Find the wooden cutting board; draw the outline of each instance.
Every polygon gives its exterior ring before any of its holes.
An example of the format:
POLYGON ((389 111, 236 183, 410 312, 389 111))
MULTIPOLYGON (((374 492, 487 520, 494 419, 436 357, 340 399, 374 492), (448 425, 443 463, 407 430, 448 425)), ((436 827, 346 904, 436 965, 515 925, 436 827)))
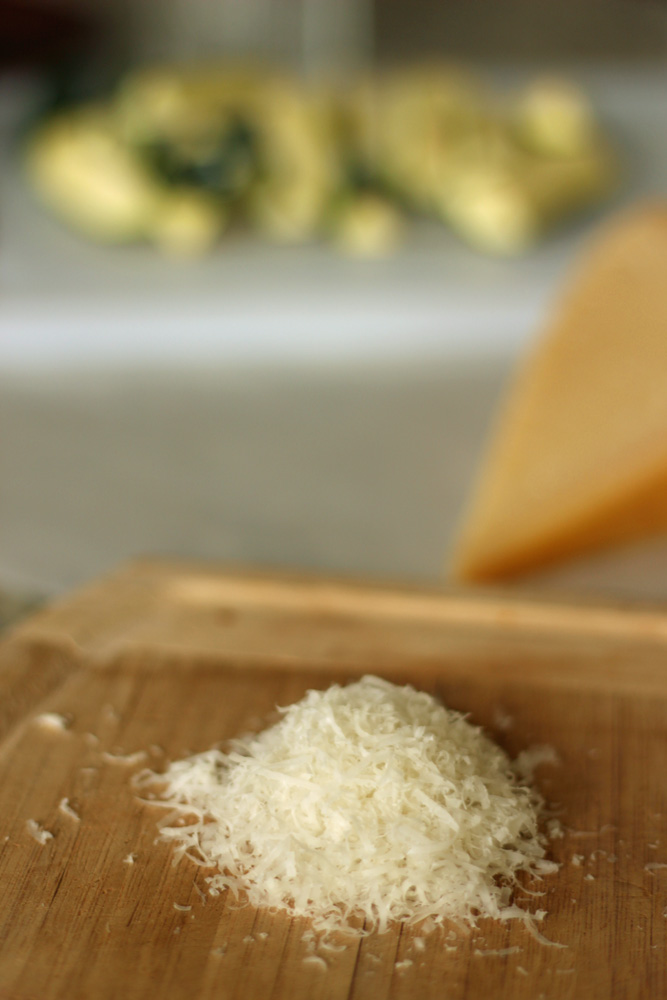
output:
POLYGON ((382 587, 325 580, 223 572, 196 566, 144 562, 131 566, 30 618, 0 646, 0 996, 12 1000, 99 998, 236 998, 244 1000, 491 998, 600 1000, 667 996, 667 614, 660 609, 545 603, 536 597, 382 587), (173 867, 169 846, 154 843, 159 812, 134 798, 129 778, 139 767, 181 757, 261 724, 273 707, 299 699, 307 689, 353 678, 367 671, 422 687, 484 725, 510 754, 545 742, 555 747, 561 763, 537 770, 536 781, 550 803, 560 803, 566 835, 551 847, 562 868, 545 882, 543 934, 566 948, 542 946, 523 927, 483 922, 450 952, 436 932, 418 952, 413 930, 397 928, 326 956, 327 967, 306 962, 305 922, 233 905, 226 897, 206 898, 205 871, 185 860, 173 867), (46 712, 62 713, 69 722, 65 730, 44 725, 46 712), (41 845, 28 830, 29 819, 54 836, 41 845), (64 798, 80 819, 62 811, 64 798))

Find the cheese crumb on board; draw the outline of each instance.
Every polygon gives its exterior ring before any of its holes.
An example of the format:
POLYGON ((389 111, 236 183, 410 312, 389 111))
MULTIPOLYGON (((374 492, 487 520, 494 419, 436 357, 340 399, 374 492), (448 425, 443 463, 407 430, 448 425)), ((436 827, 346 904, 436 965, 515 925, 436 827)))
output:
POLYGON ((547 830, 550 841, 551 840, 564 838, 565 834, 560 820, 556 819, 550 819, 547 824, 547 830))
POLYGON ((518 945, 500 949, 483 949, 475 948, 473 952, 475 956, 482 957, 504 957, 521 952, 522 950, 518 945))
POLYGON ((494 710, 493 721, 496 728, 502 731, 506 731, 512 728, 514 721, 513 717, 506 712, 502 708, 498 707, 494 710))
POLYGON ((35 720, 41 727, 55 731, 65 731, 69 728, 70 722, 68 718, 60 713, 52 712, 46 712, 36 716, 35 720))
POLYGON ((322 957, 315 955, 309 955, 303 958, 302 963, 305 964, 316 965, 324 971, 328 971, 328 966, 326 961, 322 957))
POLYGON ((129 766, 134 766, 144 762, 147 756, 146 751, 137 751, 133 753, 125 754, 102 751, 102 758, 108 763, 129 766))
POLYGON ((38 843, 43 846, 48 842, 54 838, 53 833, 43 828, 38 822, 33 819, 28 819, 26 822, 26 827, 31 837, 38 843))
POLYGON ((518 755, 514 763, 514 768, 517 774, 527 781, 532 781, 536 769, 543 764, 548 764, 555 765, 559 763, 558 757, 554 748, 547 745, 540 745, 521 751, 518 755))
POLYGON ((160 838, 173 844, 177 855, 219 869, 207 879, 212 893, 228 890, 257 907, 273 907, 310 918, 317 933, 344 930, 355 936, 386 930, 392 921, 419 922, 431 917, 435 926, 449 920, 474 924, 478 917, 521 920, 537 935, 533 921, 543 918, 544 910, 532 915, 511 901, 518 873, 549 874, 559 867, 545 859, 546 838, 537 830, 542 798, 525 783, 526 766, 555 759, 542 748, 518 768, 497 745, 460 713, 450 711, 429 694, 368 676, 349 686, 309 691, 301 701, 281 710, 281 720, 255 737, 234 741, 228 754, 216 749, 173 763, 162 776, 144 770, 134 782, 141 791, 159 789, 160 801, 149 802, 171 810, 160 826, 160 838), (365 931, 349 925, 353 916, 365 919, 365 931))
POLYGON ((73 808, 66 797, 61 799, 59 806, 59 811, 70 818, 75 821, 80 821, 80 816, 73 808))

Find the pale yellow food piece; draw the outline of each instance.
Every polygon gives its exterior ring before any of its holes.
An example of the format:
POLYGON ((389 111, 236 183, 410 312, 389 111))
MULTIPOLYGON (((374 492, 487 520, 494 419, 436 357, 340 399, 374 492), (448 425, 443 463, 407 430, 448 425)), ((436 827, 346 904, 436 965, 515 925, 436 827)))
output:
POLYGON ((616 186, 618 173, 614 157, 601 145, 580 155, 565 159, 539 157, 514 151, 514 155, 492 156, 490 150, 455 157, 436 194, 436 205, 443 218, 468 242, 482 251, 499 254, 511 254, 525 251, 562 218, 608 196, 616 186))
POLYGON ((383 257, 395 251, 399 243, 403 227, 401 215, 395 206, 385 198, 372 193, 363 193, 350 198, 341 208, 333 226, 333 236, 336 247, 344 253, 360 257, 383 257))
POLYGON ((32 138, 26 151, 26 168, 33 184, 43 201, 65 221, 92 238, 111 243, 131 241, 143 236, 163 193, 161 189, 136 153, 124 143, 117 133, 112 119, 105 109, 91 105, 54 117, 39 129, 32 138))
POLYGON ((299 243, 310 240, 317 236, 321 228, 330 193, 328 186, 316 175, 306 175, 294 179, 269 182, 258 186, 252 195, 249 204, 250 213, 253 221, 266 237, 279 243, 299 243))
POLYGON ((431 211, 443 178, 448 172, 452 157, 463 145, 477 142, 479 134, 493 127, 488 101, 476 79, 458 70, 431 66, 396 72, 379 81, 373 102, 366 99, 366 120, 371 119, 372 145, 377 163, 393 185, 421 210, 431 211))
POLYGON ((577 156, 590 150, 598 141, 598 127, 592 107, 585 93, 573 83, 563 79, 542 77, 534 81, 526 90, 519 101, 515 111, 515 124, 520 139, 535 150, 549 156, 577 156))
POLYGON ((155 213, 150 228, 149 235, 155 245, 167 255, 182 257, 197 257, 209 251, 218 241, 226 226, 227 214, 217 200, 207 193, 194 188, 177 188, 166 192, 155 213))
POLYGON ((587 255, 544 334, 518 374, 505 405, 469 507, 455 553, 453 571, 459 579, 481 581, 505 578, 595 548, 626 542, 667 529, 667 202, 642 206, 617 219, 604 229, 587 255))
POLYGON ((257 71, 250 65, 202 64, 149 67, 130 73, 123 81, 114 99, 113 112, 119 131, 127 141, 141 143, 162 141, 180 144, 214 139, 224 132, 230 121, 253 113, 265 89, 271 86, 269 73, 257 71))
POLYGON ((255 121, 260 159, 264 176, 251 194, 248 207, 252 220, 269 238, 286 243, 307 241, 320 233, 328 206, 342 179, 342 169, 336 146, 337 138, 334 107, 325 95, 316 91, 310 92, 293 82, 277 81, 263 93, 255 121))

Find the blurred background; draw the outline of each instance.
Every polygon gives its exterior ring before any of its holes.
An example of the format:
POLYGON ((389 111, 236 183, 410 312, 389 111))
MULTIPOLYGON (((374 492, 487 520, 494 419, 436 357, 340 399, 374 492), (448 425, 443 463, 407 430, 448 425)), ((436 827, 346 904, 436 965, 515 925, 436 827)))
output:
MULTIPOLYGON (((69 588, 133 555, 158 554, 396 578, 444 579, 446 559, 502 388, 518 357, 535 336, 592 226, 626 203, 667 192, 667 6, 658 2, 400 0, 0 0, 0 387, 2 434, 0 581, 6 617, 22 605, 69 588)), ((536 577, 541 586, 667 598, 666 546, 653 542, 536 577)))

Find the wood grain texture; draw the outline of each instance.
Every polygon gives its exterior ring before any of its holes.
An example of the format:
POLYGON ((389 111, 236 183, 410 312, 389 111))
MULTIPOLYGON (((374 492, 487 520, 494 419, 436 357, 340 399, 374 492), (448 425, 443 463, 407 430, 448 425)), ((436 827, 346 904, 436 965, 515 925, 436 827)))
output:
MULTIPOLYGON (((279 578, 259 577, 254 598, 250 574, 240 575, 237 599, 231 575, 189 567, 145 565, 127 570, 21 625, 1 650, 0 690, 12 692, 0 745, 0 997, 21 1000, 190 998, 242 1000, 379 1000, 491 998, 594 1000, 667 996, 667 866, 667 837, 667 665, 660 630, 546 628, 543 613, 536 627, 498 624, 485 609, 479 624, 433 611, 436 594, 321 582, 338 596, 287 605, 279 578), (309 688, 352 679, 367 670, 435 692, 449 706, 468 712, 513 756, 530 745, 549 743, 558 750, 560 765, 540 767, 535 779, 550 803, 560 803, 566 836, 552 842, 552 855, 563 867, 545 882, 546 897, 526 904, 549 911, 541 930, 565 949, 541 946, 522 927, 484 922, 448 952, 442 933, 428 937, 423 953, 416 949, 413 930, 397 928, 326 955, 327 969, 306 962, 305 922, 233 905, 233 899, 204 897, 206 871, 186 861, 172 867, 170 847, 154 843, 161 811, 136 799, 129 778, 143 763, 108 756, 143 751, 153 767, 264 724, 275 705, 295 701, 309 688), (63 713, 71 723, 65 731, 46 728, 38 718, 46 711, 63 713), (31 818, 54 836, 42 846, 32 837, 25 824, 31 818), (400 614, 400 606, 424 599, 430 615, 400 614), (204 575, 218 599, 191 600, 204 575), (81 818, 77 821, 58 807, 64 797, 81 818), (476 953, 505 948, 520 949, 503 957, 476 953), (372 609, 385 604, 399 611, 380 615, 372 609)), ((607 614, 664 616, 658 609, 607 609, 607 614)), ((290 595, 305 584, 291 579, 283 582, 290 595)))

